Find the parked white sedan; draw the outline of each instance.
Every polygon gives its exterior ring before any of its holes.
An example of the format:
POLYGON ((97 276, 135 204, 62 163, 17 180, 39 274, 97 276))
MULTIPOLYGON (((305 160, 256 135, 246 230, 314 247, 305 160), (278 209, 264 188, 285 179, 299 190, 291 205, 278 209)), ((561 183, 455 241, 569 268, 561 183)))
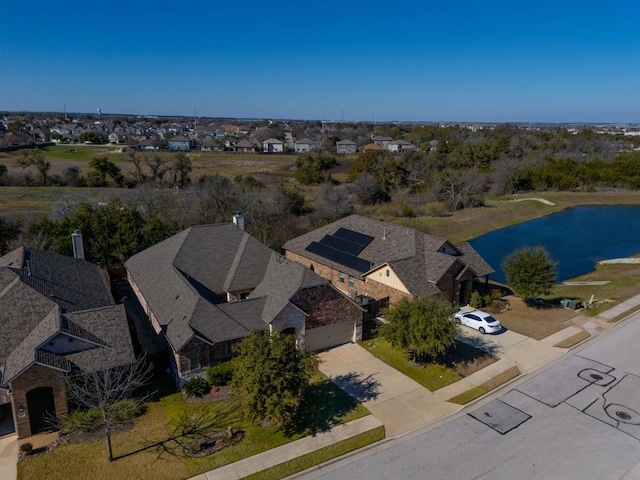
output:
POLYGON ((478 310, 468 312, 459 311, 454 316, 454 322, 468 326, 477 330, 482 334, 489 333, 495 333, 501 331, 502 329, 500 322, 489 314, 478 310))

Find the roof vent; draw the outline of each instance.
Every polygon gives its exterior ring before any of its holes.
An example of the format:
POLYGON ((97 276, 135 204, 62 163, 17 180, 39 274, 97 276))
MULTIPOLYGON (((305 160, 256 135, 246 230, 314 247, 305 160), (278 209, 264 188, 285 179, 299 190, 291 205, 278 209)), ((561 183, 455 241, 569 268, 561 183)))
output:
POLYGON ((85 259, 83 240, 81 232, 79 230, 75 230, 72 235, 72 239, 73 251, 74 257, 78 259, 85 259))
POLYGON ((241 212, 237 212, 237 213, 233 215, 233 224, 238 228, 242 230, 244 230, 244 217, 242 213, 241 212))

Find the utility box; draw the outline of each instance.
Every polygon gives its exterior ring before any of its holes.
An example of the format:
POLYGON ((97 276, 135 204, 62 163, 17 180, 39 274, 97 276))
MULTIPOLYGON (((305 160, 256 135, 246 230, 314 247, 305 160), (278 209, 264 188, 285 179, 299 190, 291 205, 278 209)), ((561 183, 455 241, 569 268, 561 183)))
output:
POLYGON ((583 308, 582 301, 578 299, 572 299, 564 298, 560 300, 561 305, 566 308, 572 310, 577 310, 581 308, 583 308))

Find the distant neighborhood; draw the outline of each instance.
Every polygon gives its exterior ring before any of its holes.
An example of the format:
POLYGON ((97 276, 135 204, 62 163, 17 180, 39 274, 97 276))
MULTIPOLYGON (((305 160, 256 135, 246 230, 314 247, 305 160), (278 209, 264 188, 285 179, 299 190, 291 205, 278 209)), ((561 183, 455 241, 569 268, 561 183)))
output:
MULTIPOLYGON (((408 153, 418 148, 429 150, 437 148, 437 140, 431 140, 431 145, 417 145, 406 139, 375 134, 375 124, 292 120, 250 120, 167 117, 103 115, 28 114, 8 113, 0 116, 0 148, 12 148, 49 143, 75 143, 120 145, 123 150, 150 151, 164 150, 175 151, 229 152, 250 153, 293 153, 298 154, 322 151, 344 154, 352 154, 369 150, 386 150, 394 154, 408 153)), ((567 126, 568 133, 577 133, 586 128, 594 129, 596 133, 626 136, 640 136, 640 129, 637 125, 567 126)), ((469 131, 495 128, 493 124, 467 124, 469 131)), ((529 125, 523 127, 536 130, 542 130, 557 126, 529 125)))

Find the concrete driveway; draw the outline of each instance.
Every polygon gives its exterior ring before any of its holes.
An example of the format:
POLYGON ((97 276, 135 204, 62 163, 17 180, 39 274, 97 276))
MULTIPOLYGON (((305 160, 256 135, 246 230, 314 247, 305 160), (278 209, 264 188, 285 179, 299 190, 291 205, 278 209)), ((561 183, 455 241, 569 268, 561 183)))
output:
MULTIPOLYGON (((495 334, 482 334, 471 328, 461 325, 459 340, 463 342, 489 352, 497 356, 501 359, 516 365, 522 374, 528 373, 551 360, 563 354, 567 350, 551 346, 557 342, 554 336, 552 345, 545 339, 538 341, 520 334, 503 328, 502 332, 495 334)), ((557 339, 566 338, 580 331, 577 327, 567 327, 557 339)))
POLYGON ((321 371, 340 387, 364 405, 378 420, 384 424, 387 437, 393 437, 410 431, 448 413, 458 410, 461 406, 448 403, 408 377, 381 361, 357 344, 346 344, 319 354, 321 371))
POLYGON ((10 435, 0 438, 0 479, 5 480, 15 480, 17 477, 18 445, 18 439, 17 435, 10 435))

